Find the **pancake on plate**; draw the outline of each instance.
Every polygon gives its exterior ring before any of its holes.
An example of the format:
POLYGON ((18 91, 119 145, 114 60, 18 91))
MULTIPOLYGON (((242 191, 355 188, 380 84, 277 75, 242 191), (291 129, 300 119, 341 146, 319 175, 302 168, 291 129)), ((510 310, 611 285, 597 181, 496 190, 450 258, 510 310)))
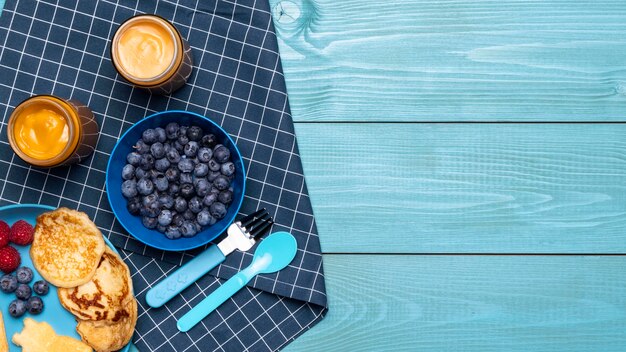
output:
POLYGON ((78 318, 84 320, 113 320, 120 310, 124 309, 127 302, 133 298, 133 294, 132 283, 128 266, 123 261, 119 256, 107 246, 95 273, 91 280, 79 286, 71 288, 58 288, 58 296, 62 306, 78 318))
POLYGON ((99 352, 109 352, 118 350, 125 346, 130 341, 132 337, 137 319, 137 301, 133 298, 127 302, 124 308, 118 315, 117 320, 102 320, 98 321, 88 320, 78 320, 77 331, 80 335, 83 341, 99 352))
POLYGON ((96 226, 85 213, 80 212, 66 208, 61 208, 37 216, 33 242, 30 249, 30 256, 34 266, 44 279, 56 286, 66 288, 78 286, 90 281, 94 275, 106 246, 101 233, 96 226))
POLYGON ((22 347, 22 351, 27 352, 93 352, 92 348, 86 344, 76 339, 67 336, 57 335, 51 325, 45 322, 38 322, 30 318, 24 318, 24 329, 19 333, 15 333, 12 338, 13 343, 22 347))

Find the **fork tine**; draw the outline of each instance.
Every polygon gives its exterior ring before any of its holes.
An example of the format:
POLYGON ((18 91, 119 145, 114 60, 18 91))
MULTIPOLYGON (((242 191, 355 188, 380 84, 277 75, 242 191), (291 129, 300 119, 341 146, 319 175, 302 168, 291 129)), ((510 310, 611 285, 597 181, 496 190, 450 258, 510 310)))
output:
POLYGON ((263 213, 267 213, 267 209, 263 208, 247 216, 240 220, 241 224, 242 227, 246 227, 251 224, 254 220, 254 218, 259 216, 263 213))
POLYGON ((270 217, 269 221, 266 222, 260 226, 253 228, 250 232, 251 237, 256 238, 263 236, 264 234, 270 230, 270 228, 273 224, 274 223, 272 219, 270 217))

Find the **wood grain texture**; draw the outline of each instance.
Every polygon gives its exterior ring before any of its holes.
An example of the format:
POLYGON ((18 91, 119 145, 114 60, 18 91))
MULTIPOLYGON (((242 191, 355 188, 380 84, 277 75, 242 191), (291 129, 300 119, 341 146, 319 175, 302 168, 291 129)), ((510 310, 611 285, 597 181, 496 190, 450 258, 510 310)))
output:
POLYGON ((379 252, 386 253, 626 253, 626 124, 351 124, 297 124, 296 128, 306 176, 324 252, 329 253, 379 252))
POLYGON ((623 0, 586 1, 493 0, 397 0, 390 2, 375 0, 271 0, 283 64, 294 118, 299 121, 511 121, 551 120, 582 121, 624 120, 626 116, 626 5, 623 0))
POLYGON ((531 256, 400 256, 378 255, 325 255, 324 262, 330 309, 325 319, 286 348, 286 352, 327 351, 473 351, 479 352, 502 351, 544 352, 553 351, 623 351, 626 344, 626 283, 623 279, 623 269, 626 265, 626 257, 531 256))

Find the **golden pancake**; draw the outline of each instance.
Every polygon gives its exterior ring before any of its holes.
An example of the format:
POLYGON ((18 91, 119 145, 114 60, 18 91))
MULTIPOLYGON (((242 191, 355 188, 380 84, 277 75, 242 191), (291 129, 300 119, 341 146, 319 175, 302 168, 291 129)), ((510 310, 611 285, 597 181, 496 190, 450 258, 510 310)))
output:
POLYGON ((122 310, 128 301, 133 298, 132 283, 128 267, 119 256, 108 247, 106 247, 95 274, 90 281, 77 287, 69 288, 58 288, 58 296, 60 301, 64 308, 80 319, 87 320, 110 320, 114 318, 119 310, 122 310))
POLYGON ((12 338, 13 343, 22 347, 22 351, 27 352, 93 352, 92 348, 86 344, 76 339, 66 336, 57 335, 53 328, 47 322, 37 322, 30 318, 24 318, 24 329, 19 333, 15 333, 12 338))
POLYGON ((82 338, 82 340, 93 348, 98 352, 107 352, 119 350, 131 340, 137 319, 137 301, 133 298, 127 302, 124 309, 120 311, 116 320, 103 320, 99 321, 85 320, 79 320, 76 329, 82 338))
POLYGON ((85 213, 65 208, 61 208, 42 214, 37 219, 33 241, 30 251, 30 256, 37 271, 49 282, 58 287, 68 288, 81 285, 91 280, 95 273, 105 248, 105 243, 101 233, 96 226, 85 213))

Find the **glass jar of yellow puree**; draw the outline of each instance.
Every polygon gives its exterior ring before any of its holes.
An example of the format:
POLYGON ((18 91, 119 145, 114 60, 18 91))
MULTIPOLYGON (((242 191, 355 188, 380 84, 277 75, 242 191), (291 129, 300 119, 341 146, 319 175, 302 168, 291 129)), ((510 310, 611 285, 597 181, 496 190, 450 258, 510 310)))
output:
POLYGON ((116 70, 125 80, 138 87, 147 89, 153 93, 162 94, 168 94, 183 86, 191 74, 193 63, 190 45, 182 37, 176 28, 168 21, 156 15, 137 15, 123 22, 114 35, 111 44, 111 60, 116 70))
POLYGON ((48 95, 37 95, 26 100, 17 106, 9 118, 7 131, 9 143, 16 154, 27 163, 39 167, 52 167, 80 162, 89 156, 94 150, 97 142, 98 126, 90 109, 76 100, 67 100, 48 95))

